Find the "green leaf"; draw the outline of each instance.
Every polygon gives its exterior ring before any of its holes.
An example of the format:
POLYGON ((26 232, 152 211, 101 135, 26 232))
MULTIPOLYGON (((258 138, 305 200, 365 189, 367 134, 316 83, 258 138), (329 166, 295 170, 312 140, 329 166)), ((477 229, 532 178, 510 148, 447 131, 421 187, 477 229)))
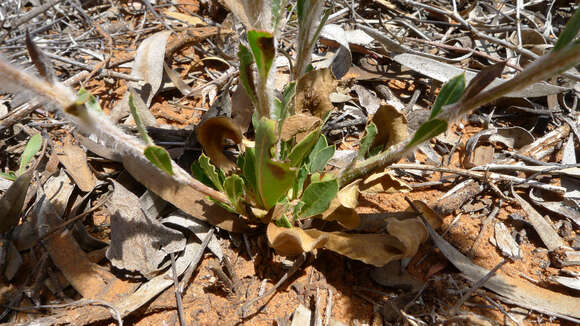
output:
POLYGON ((19 169, 16 175, 22 175, 24 172, 27 166, 35 155, 40 149, 42 145, 42 136, 38 133, 33 135, 28 142, 25 147, 20 159, 20 164, 19 169))
POLYGON ((244 194, 244 181, 240 176, 236 175, 232 175, 225 178, 224 184, 224 188, 225 192, 233 206, 238 213, 242 213, 242 209, 241 200, 244 194))
POLYGON ((258 122, 256 127, 255 153, 256 159, 255 165, 256 183, 258 196, 264 208, 268 210, 275 205, 277 201, 287 194, 288 190, 292 187, 296 174, 296 169, 291 167, 289 162, 280 162, 272 160, 271 149, 277 140, 274 132, 276 125, 275 121, 265 118, 261 118, 258 122))
POLYGON ((169 153, 162 147, 154 145, 150 145, 145 148, 144 153, 145 157, 154 165, 171 175, 173 175, 172 162, 169 153))
POLYGON ((282 217, 274 221, 274 224, 279 227, 290 228, 292 228, 292 224, 289 221, 285 216, 282 216, 282 217))
POLYGON ((314 157, 310 162, 310 172, 318 172, 323 171, 327 164, 330 159, 331 159, 335 152, 335 147, 334 145, 330 145, 317 152, 317 153, 314 157))
POLYGON ((147 145, 151 145, 154 143, 153 142, 149 136, 145 127, 137 111, 132 92, 131 92, 129 96, 129 100, 128 102, 130 109, 132 115, 138 130, 142 138, 147 145))
POLYGON ((84 104, 86 107, 88 109, 96 112, 103 113, 102 109, 95 96, 94 96, 84 88, 82 88, 78 91, 77 96, 78 96, 77 100, 78 104, 84 104))
POLYGON ((213 185, 213 187, 222 192, 224 192, 223 182, 218 170, 210 161, 209 157, 202 153, 198 159, 199 166, 213 185))
POLYGON ((317 129, 309 133, 302 141, 295 145, 288 156, 291 166, 296 167, 300 167, 305 159, 311 152, 314 147, 317 143, 320 136, 320 128, 317 129))
POLYGON ((9 173, 0 172, 0 177, 1 177, 8 180, 15 181, 17 179, 17 175, 12 171, 7 172, 9 173))
POLYGON ((260 74, 262 82, 266 81, 275 56, 274 36, 270 33, 265 31, 260 31, 252 30, 247 33, 248 40, 250 47, 255 59, 259 74, 260 74))
POLYGON ((309 173, 307 168, 303 166, 298 172, 297 176, 292 187, 291 196, 292 199, 295 199, 299 197, 302 193, 304 185, 309 173))
POLYGON ((361 140, 359 149, 357 153, 357 160, 364 159, 366 156, 373 142, 375 137, 378 132, 376 125, 372 122, 366 126, 365 130, 365 134, 361 140))
POLYGON ((301 200, 304 204, 301 209, 299 214, 299 218, 306 218, 323 213, 330 205, 333 199, 337 196, 339 188, 336 178, 329 181, 312 183, 304 190, 301 200))
POLYGON ((461 97, 465 88, 465 77, 463 73, 453 78, 443 85, 441 90, 434 103, 431 111, 430 120, 435 118, 442 110, 443 106, 457 102, 461 97))
POLYGON ((201 166, 199 160, 192 162, 191 169, 191 171, 195 179, 196 179, 206 185, 215 189, 215 187, 213 183, 204 170, 201 166))
POLYGON ((569 19, 564 29, 560 34, 556 43, 552 51, 553 52, 558 51, 565 47, 573 41, 576 37, 580 28, 580 7, 575 12, 573 16, 569 19))
POLYGON ((251 66, 254 61, 253 57, 249 49, 240 43, 238 55, 240 62, 239 73, 240 71, 240 79, 241 83, 253 104, 257 106, 257 100, 255 88, 251 66))
POLYGON ((447 129, 447 122, 442 120, 437 119, 433 119, 424 123, 419 127, 410 143, 406 146, 409 148, 417 144, 421 143, 438 135, 446 131, 447 129))

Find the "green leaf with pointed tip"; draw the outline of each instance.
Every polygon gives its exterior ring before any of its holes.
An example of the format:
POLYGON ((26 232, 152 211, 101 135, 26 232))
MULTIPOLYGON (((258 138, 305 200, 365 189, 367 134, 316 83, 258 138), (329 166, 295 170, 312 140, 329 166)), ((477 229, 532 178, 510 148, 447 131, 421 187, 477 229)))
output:
POLYGON ((40 149, 42 145, 42 136, 38 133, 33 135, 27 143, 23 152, 20 159, 20 164, 19 169, 16 175, 21 175, 25 172, 26 167, 30 162, 34 156, 40 149))
POLYGON ((573 16, 569 19, 564 29, 560 34, 556 43, 552 51, 552 52, 557 51, 565 47, 569 44, 575 39, 577 35, 580 30, 580 7, 575 12, 573 16))
POLYGON ((130 93, 128 102, 130 109, 132 115, 138 130, 142 138, 147 145, 152 145, 153 143, 147 132, 146 128, 139 115, 134 101, 133 95, 134 94, 130 93))
POLYGON ((151 163, 167 173, 173 176, 172 161, 169 154, 165 148, 158 146, 154 145, 150 145, 145 148, 144 153, 145 156, 151 163))
POLYGON ((200 167, 210 181, 213 185, 213 187, 222 192, 224 192, 223 181, 221 177, 220 179, 220 174, 218 169, 211 163, 209 157, 202 153, 198 159, 198 163, 200 167))
POLYGON ((293 148, 288 156, 291 166, 296 167, 300 167, 305 159, 311 152, 313 148, 316 144, 320 136, 320 128, 318 128, 311 132, 301 141, 297 144, 293 148))
POLYGON ((240 65, 239 70, 241 83, 253 104, 257 106, 257 100, 255 88, 251 66, 254 61, 253 57, 249 49, 243 45, 240 44, 238 53, 238 57, 240 61, 240 65))
POLYGON ((266 81, 275 56, 274 36, 269 32, 263 31, 252 30, 247 33, 248 41, 252 52, 254 56, 257 67, 262 81, 264 82, 266 81))
POLYGON ((430 118, 428 119, 434 119, 442 110, 443 106, 455 103, 460 99, 465 89, 465 78, 464 74, 460 74, 450 80, 444 84, 435 101, 432 108, 430 118))
POLYGON ((407 148, 411 147, 423 142, 436 136, 446 131, 447 129, 447 122, 439 119, 433 119, 424 123, 419 127, 410 143, 407 146, 407 148))
POLYGON ((242 213, 242 205, 241 201, 243 197, 245 188, 243 179, 237 175, 232 175, 225 178, 224 184, 224 188, 225 192, 233 206, 238 213, 242 213))
POLYGON ((260 201, 264 208, 268 210, 276 204, 288 191, 293 184, 297 172, 296 168, 291 167, 289 162, 280 162, 272 160, 271 149, 276 141, 275 130, 276 122, 266 118, 261 118, 258 122, 256 128, 255 146, 256 190, 260 201))
POLYGON ((359 149, 357 153, 357 160, 364 159, 366 156, 372 144, 375 137, 378 132, 376 125, 372 122, 366 126, 365 130, 365 134, 361 140, 359 149))
POLYGON ((320 214, 327 210, 333 199, 337 196, 339 188, 338 183, 336 179, 328 181, 311 183, 305 190, 301 198, 301 200, 304 204, 300 210, 299 217, 300 219, 306 218, 320 214))

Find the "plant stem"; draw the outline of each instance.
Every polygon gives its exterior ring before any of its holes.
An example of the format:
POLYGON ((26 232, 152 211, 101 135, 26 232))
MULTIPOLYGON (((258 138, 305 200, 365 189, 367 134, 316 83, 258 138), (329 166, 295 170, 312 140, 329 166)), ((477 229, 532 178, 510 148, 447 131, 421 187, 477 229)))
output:
MULTIPOLYGON (((463 99, 456 103, 444 107, 442 112, 436 118, 449 122, 452 122, 464 114, 468 113, 505 95, 511 92, 522 89, 530 85, 543 80, 560 73, 572 66, 580 62, 580 43, 573 43, 565 48, 547 55, 539 59, 533 64, 513 78, 491 89, 482 92, 471 98, 463 99)), ((384 168, 388 165, 397 161, 406 154, 414 149, 418 144, 409 146, 410 140, 414 138, 411 136, 406 140, 391 147, 385 151, 363 161, 348 166, 339 172, 338 181, 341 188, 355 179, 369 174, 378 169, 384 168)))

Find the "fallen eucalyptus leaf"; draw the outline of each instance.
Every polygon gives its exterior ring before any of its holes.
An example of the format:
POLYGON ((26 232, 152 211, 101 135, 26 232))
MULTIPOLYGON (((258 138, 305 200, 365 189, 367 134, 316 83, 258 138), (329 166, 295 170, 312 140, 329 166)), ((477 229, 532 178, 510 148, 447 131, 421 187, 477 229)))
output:
POLYGON ((355 91, 357 94, 360 105, 366 109, 368 115, 372 115, 376 113, 380 106, 381 101, 376 95, 372 94, 369 90, 364 87, 360 85, 354 85, 351 89, 355 91))
POLYGON ((106 253, 107 257, 116 268, 139 272, 149 279, 153 277, 159 269, 160 265, 168 254, 178 252, 184 249, 186 241, 182 233, 166 227, 156 219, 149 219, 141 210, 139 198, 114 180, 114 192, 107 206, 111 215, 111 243, 106 253))
POLYGON ((66 143, 57 154, 59 160, 69 174, 82 192, 90 192, 94 187, 96 183, 96 178, 88 165, 87 157, 85 151, 78 145, 70 143, 66 143))
POLYGON ((535 140, 533 136, 525 129, 517 126, 513 127, 497 128, 495 133, 491 134, 489 137, 489 141, 493 143, 498 142, 503 144, 511 149, 519 149, 531 143, 535 140))
POLYGON ((548 250, 552 251, 561 247, 565 245, 561 238, 550 224, 526 201, 522 198, 514 191, 512 191, 514 197, 520 205, 526 214, 527 218, 534 228, 540 237, 542 241, 548 250))

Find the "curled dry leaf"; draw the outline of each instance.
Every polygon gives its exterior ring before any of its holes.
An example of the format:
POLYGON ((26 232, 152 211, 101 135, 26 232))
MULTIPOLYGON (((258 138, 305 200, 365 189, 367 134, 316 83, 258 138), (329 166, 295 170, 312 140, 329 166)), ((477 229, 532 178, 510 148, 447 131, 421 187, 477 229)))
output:
POLYGON ((318 117, 305 114, 297 114, 291 116, 284 120, 282 127, 281 134, 281 139, 284 141, 289 141, 293 137, 299 134, 305 134, 310 132, 317 128, 323 121, 318 117))
POLYGON ((403 181, 397 178, 389 171, 378 173, 373 174, 365 179, 360 186, 360 191, 363 193, 393 193, 408 192, 412 190, 410 186, 403 181))
POLYGON ((374 139, 372 148, 383 144, 385 149, 404 140, 408 137, 408 122, 404 115, 391 105, 382 105, 373 116, 372 121, 377 127, 378 132, 374 139))
POLYGON ((295 106, 296 113, 305 113, 323 119, 326 113, 333 109, 329 96, 335 89, 337 85, 337 82, 329 68, 307 72, 298 82, 296 91, 295 106))
POLYGON ((275 249, 278 254, 288 256, 292 256, 307 252, 323 247, 328 241, 329 235, 320 231, 311 229, 309 230, 304 230, 297 228, 289 228, 279 227, 272 223, 269 223, 267 229, 267 236, 270 246, 275 249))
POLYGON ((358 205, 359 189, 359 183, 362 181, 359 179, 344 187, 339 191, 336 197, 332 201, 329 208, 322 214, 321 219, 328 221, 336 221, 344 227, 348 229, 352 229, 357 228, 360 224, 360 217, 355 209, 358 205))
POLYGON ((226 156, 223 152, 223 148, 225 144, 225 138, 230 139, 237 144, 242 143, 242 133, 240 128, 231 118, 223 117, 213 117, 201 123, 197 129, 197 136, 198 140, 203 147, 208 156, 216 166, 227 172, 234 170, 236 167, 235 163, 226 156))
POLYGON ((279 227, 272 223, 268 224, 267 235, 270 246, 275 249, 278 254, 291 256, 319 248, 324 248, 340 254, 352 259, 359 260, 365 263, 376 266, 383 266, 392 261, 415 255, 421 243, 427 239, 427 231, 420 221, 416 219, 399 220, 393 219, 387 222, 387 230, 389 234, 362 234, 338 232, 326 232, 314 229, 287 228, 279 227))

